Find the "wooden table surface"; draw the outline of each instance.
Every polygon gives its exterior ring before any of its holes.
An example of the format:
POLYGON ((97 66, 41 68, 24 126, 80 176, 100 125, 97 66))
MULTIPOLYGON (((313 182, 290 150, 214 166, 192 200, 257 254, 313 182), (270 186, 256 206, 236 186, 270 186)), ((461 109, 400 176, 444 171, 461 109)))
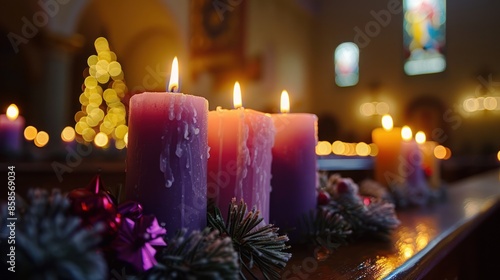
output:
MULTIPOLYGON (((500 208, 500 169, 484 173, 450 184, 447 189, 447 197, 445 201, 423 207, 399 210, 397 214, 402 223, 393 233, 389 242, 367 241, 354 243, 341 247, 323 260, 319 261, 314 254, 313 245, 303 246, 294 245, 291 251, 294 255, 283 272, 283 279, 418 279, 425 275, 450 252, 487 219, 500 208)), ((99 170, 102 170, 102 177, 105 184, 115 189, 125 182, 125 162, 102 162, 84 161, 58 178, 52 162, 36 164, 16 163, 16 184, 20 193, 24 193, 29 187, 56 188, 67 190, 85 186, 99 170)), ((0 176, 6 176, 7 163, 1 163, 0 168, 0 176)), ((0 193, 0 199, 5 199, 7 191, 0 193)))
MULTIPOLYGON (((477 175, 450 185, 447 191, 447 198, 442 202, 437 202, 424 207, 398 210, 397 214, 402 224, 393 233, 389 242, 380 241, 360 242, 341 247, 325 259, 317 262, 313 247, 294 248, 292 258, 286 268, 282 279, 418 279, 423 277, 453 249, 496 211, 500 210, 500 171, 497 170, 483 174, 477 175)), ((490 237, 494 243, 496 237, 490 237)))

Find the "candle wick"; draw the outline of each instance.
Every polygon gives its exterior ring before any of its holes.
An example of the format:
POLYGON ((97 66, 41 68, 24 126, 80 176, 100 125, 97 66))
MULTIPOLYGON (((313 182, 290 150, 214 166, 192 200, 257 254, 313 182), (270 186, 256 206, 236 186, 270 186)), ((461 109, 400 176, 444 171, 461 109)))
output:
POLYGON ((174 85, 170 87, 169 92, 178 93, 179 87, 175 85, 174 85))

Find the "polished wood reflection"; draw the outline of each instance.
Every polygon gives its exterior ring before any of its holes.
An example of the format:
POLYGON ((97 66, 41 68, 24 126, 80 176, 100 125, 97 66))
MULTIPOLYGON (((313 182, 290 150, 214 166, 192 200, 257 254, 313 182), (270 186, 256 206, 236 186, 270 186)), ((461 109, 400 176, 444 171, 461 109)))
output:
POLYGON ((434 203, 424 207, 399 210, 397 214, 402 224, 394 231, 389 241, 362 241, 342 247, 332 253, 322 261, 316 260, 320 257, 312 246, 294 246, 292 259, 287 266, 283 275, 283 279, 420 279, 426 275, 455 248, 466 238, 470 235, 494 213, 500 211, 500 171, 494 171, 474 176, 447 186, 447 195, 444 201, 434 203))

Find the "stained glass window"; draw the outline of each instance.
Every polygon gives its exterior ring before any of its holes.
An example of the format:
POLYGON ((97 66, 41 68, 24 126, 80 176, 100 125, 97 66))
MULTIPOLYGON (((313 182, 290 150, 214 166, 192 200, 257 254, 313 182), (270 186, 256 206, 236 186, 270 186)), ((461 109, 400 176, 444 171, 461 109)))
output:
POLYGON ((446 3, 446 0, 404 0, 403 8, 404 14, 404 45, 405 57, 404 70, 407 75, 414 75, 443 72, 446 67, 446 62, 444 54, 445 42, 446 3))
POLYGON ((337 85, 341 87, 352 86, 357 84, 359 79, 359 49, 357 45, 350 42, 346 42, 339 45, 336 49, 334 54, 335 74, 335 80, 337 85))

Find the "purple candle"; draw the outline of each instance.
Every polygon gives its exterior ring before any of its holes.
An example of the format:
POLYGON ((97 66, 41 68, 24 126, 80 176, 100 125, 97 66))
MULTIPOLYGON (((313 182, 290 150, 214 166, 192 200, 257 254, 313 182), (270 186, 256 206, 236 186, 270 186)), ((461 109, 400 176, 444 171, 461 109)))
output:
MULTIPOLYGON (((166 227, 168 236, 173 236, 177 230, 187 227, 188 231, 203 229, 206 225, 206 188, 208 147, 207 136, 208 101, 204 98, 180 93, 164 92, 146 92, 133 96, 130 100, 127 163, 126 198, 141 203, 145 213, 155 215, 160 223, 166 227)), ((177 91, 178 82, 171 79, 168 91, 177 91)), ((175 66, 177 59, 174 59, 172 78, 179 72, 175 66)))
POLYGON ((401 176, 403 181, 411 188, 427 188, 426 179, 422 167, 422 157, 421 152, 417 143, 412 137, 412 131, 408 126, 404 126, 401 131, 402 140, 401 145, 399 161, 398 171, 401 176))
POLYGON ((275 144, 272 149, 273 162, 272 163, 272 178, 271 183, 272 189, 271 196, 270 223, 277 225, 280 229, 287 230, 294 229, 288 234, 292 242, 297 240, 302 230, 299 226, 305 215, 316 207, 317 203, 316 189, 317 163, 315 148, 317 141, 317 116, 313 114, 298 113, 288 114, 289 109, 288 94, 285 90, 282 94, 281 105, 282 114, 273 114, 272 116, 276 130, 275 144))
POLYGON ((19 116, 19 112, 18 108, 15 104, 11 104, 8 108, 6 114, 0 115, 0 153, 8 155, 17 155, 21 152, 22 148, 22 135, 25 123, 24 117, 19 116))

